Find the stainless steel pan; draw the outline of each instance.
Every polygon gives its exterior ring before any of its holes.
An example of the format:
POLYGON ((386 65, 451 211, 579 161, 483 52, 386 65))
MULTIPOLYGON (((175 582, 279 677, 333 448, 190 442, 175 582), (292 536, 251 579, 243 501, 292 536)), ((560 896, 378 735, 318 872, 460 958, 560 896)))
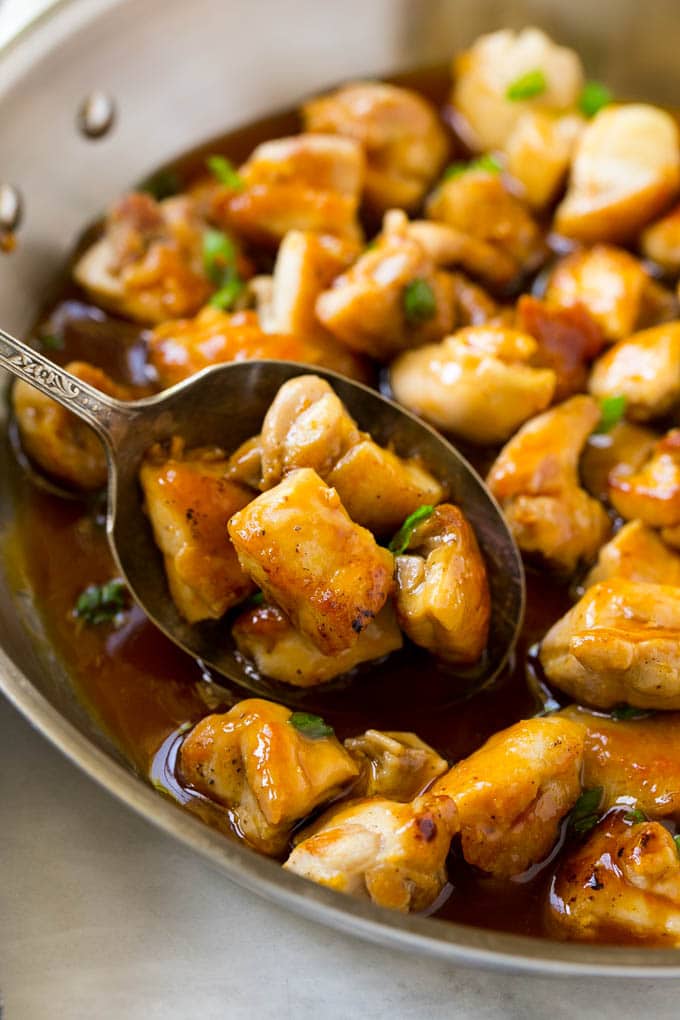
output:
MULTIPOLYGON (((17 251, 0 259, 0 322, 19 335, 32 323, 82 225, 97 214, 121 190, 179 152, 271 110, 293 104, 304 95, 356 74, 373 75, 442 61, 480 32, 506 25, 539 24, 580 50, 592 75, 606 79, 621 96, 640 96, 672 104, 680 91, 680 19, 676 0, 568 0, 325 0, 75 0, 59 3, 0 53, 0 182, 18 186, 25 204, 17 251), (77 110, 94 88, 110 94, 118 113, 114 129, 98 141, 87 140, 76 128, 77 110)), ((282 871, 277 865, 229 842, 154 793, 130 768, 73 697, 64 669, 50 650, 29 597, 18 588, 11 558, 11 528, 16 511, 8 482, 12 461, 0 410, 0 520, 3 556, 0 565, 0 688, 34 725, 97 781, 137 811, 203 855, 233 881, 313 919, 377 942, 462 963, 555 974, 580 973, 680 977, 680 952, 562 944, 499 934, 416 917, 408 918, 346 899, 282 871)))

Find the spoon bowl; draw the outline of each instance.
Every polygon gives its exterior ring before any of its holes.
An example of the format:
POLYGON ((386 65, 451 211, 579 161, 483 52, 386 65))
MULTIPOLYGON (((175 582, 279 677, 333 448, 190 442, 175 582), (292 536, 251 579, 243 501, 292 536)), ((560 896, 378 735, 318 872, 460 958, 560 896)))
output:
POLYGON ((476 472, 453 446, 415 416, 368 387, 324 369, 282 361, 242 361, 211 367, 155 396, 124 403, 107 396, 57 366, 32 349, 0 329, 0 366, 45 392, 94 428, 104 443, 108 459, 107 536, 117 567, 136 601, 155 625, 208 669, 255 693, 268 696, 285 689, 287 701, 299 699, 303 693, 260 677, 238 656, 226 621, 190 624, 177 611, 167 587, 163 562, 144 510, 138 474, 144 456, 152 445, 181 435, 188 447, 215 445, 230 453, 246 439, 260 431, 263 418, 281 386, 294 376, 312 373, 328 381, 362 430, 370 433, 377 443, 390 446, 400 456, 419 457, 427 468, 447 486, 451 500, 460 506, 473 526, 487 566, 492 607, 489 641, 480 667, 458 673, 447 666, 447 671, 461 680, 466 691, 491 682, 506 665, 522 625, 525 600, 525 579, 520 555, 498 505, 476 472))

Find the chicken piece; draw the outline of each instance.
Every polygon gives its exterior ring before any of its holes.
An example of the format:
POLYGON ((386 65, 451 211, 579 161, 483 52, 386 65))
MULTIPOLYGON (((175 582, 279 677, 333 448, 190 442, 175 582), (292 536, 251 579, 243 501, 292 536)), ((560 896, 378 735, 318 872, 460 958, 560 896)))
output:
POLYGON ((74 279, 99 305, 143 323, 152 324, 192 314, 207 300, 214 288, 205 275, 202 249, 204 224, 189 196, 177 196, 158 203, 149 194, 133 193, 122 198, 111 210, 106 222, 103 236, 81 255, 73 270, 74 279))
POLYGON ((444 163, 449 143, 433 106, 419 94, 409 89, 374 81, 357 81, 344 86, 329 94, 310 101, 303 107, 304 129, 315 132, 334 133, 354 139, 362 146, 366 159, 364 194, 371 208, 380 212, 394 206, 410 209, 417 206, 444 163))
POLYGON ((453 286, 449 274, 439 271, 423 246, 409 234, 408 222, 399 218, 397 228, 387 220, 389 227, 347 272, 337 277, 330 288, 321 293, 316 302, 316 314, 323 326, 348 347, 383 361, 388 360, 400 351, 439 339, 449 331, 453 324, 453 286))
POLYGON ((559 571, 570 574, 581 560, 592 560, 608 535, 610 523, 603 506, 580 486, 578 467, 582 447, 600 419, 600 411, 596 402, 588 396, 575 396, 525 424, 503 449, 491 469, 486 482, 500 503, 509 526, 520 548, 524 553, 537 556, 559 571))
POLYGON ((521 186, 525 200, 533 209, 542 210, 556 197, 566 177, 575 147, 586 122, 581 116, 574 114, 559 115, 543 110, 527 110, 517 121, 504 146, 507 170, 521 186))
POLYGON ((289 473, 280 484, 257 497, 229 521, 229 532, 243 567, 269 599, 281 607, 296 628, 306 636, 326 655, 334 655, 351 647, 384 606, 393 588, 393 558, 389 551, 378 546, 370 532, 351 521, 335 490, 326 486, 313 469, 303 468, 289 473))
POLYGON ((286 869, 329 888, 403 912, 423 911, 434 902, 447 881, 446 860, 452 838, 458 828, 456 807, 449 798, 424 796, 408 804, 399 804, 380 797, 366 798, 332 808, 306 831, 284 865, 286 869))
POLYGON ((626 401, 625 408, 627 417, 635 421, 646 421, 665 414, 680 400, 680 322, 669 322, 635 334, 627 339, 619 341, 596 362, 589 380, 588 389, 596 397, 601 399, 613 396, 624 396, 626 401))
POLYGON ((178 770, 182 782, 226 808, 235 830, 260 852, 275 856, 284 851, 294 825, 320 805, 331 800, 358 775, 358 769, 352 758, 333 735, 310 737, 295 726, 292 712, 286 707, 261 699, 248 699, 238 703, 227 713, 210 715, 200 721, 185 737, 179 749, 178 770))
POLYGON ((553 370, 533 367, 530 363, 539 346, 532 337, 508 327, 488 325, 464 328, 441 342, 402 354, 390 367, 390 385, 397 400, 435 426, 478 444, 503 442, 526 420, 549 405, 557 383, 553 370))
POLYGON ((680 713, 663 713, 651 718, 623 721, 597 715, 575 706, 570 706, 559 714, 586 727, 582 782, 585 789, 602 788, 602 808, 608 808, 617 804, 640 810, 652 818, 672 817, 680 813, 680 713))
POLYGON ((609 500, 609 476, 613 469, 618 468, 633 472, 643 465, 654 450, 658 435, 649 429, 622 419, 606 433, 594 433, 589 437, 582 455, 580 467, 583 486, 593 496, 602 501, 609 500))
POLYGON ((212 215, 217 221, 235 229, 237 233, 258 243, 277 244, 289 230, 315 231, 356 242, 361 241, 361 231, 357 219, 357 212, 365 170, 363 152, 358 142, 331 134, 305 133, 260 143, 239 170, 242 185, 238 190, 225 186, 216 189, 212 202, 212 215))
POLYGON ((444 179, 429 199, 426 206, 426 215, 431 220, 440 222, 489 249, 488 266, 476 265, 470 256, 460 261, 464 268, 491 284, 502 285, 509 284, 522 273, 534 270, 543 261, 546 251, 539 227, 523 203, 507 189, 500 173, 471 169, 444 179))
POLYGON ((613 468, 609 476, 609 499, 619 514, 627 520, 638 519, 653 527, 672 529, 680 525, 680 429, 672 429, 656 443, 648 459, 635 470, 625 463, 613 468))
POLYGON ((421 793, 438 777, 448 770, 448 764, 435 750, 421 740, 416 734, 408 732, 386 732, 370 729, 362 735, 344 740, 344 746, 359 765, 360 775, 352 790, 355 796, 381 796, 393 801, 408 802, 421 793))
POLYGON ((495 734, 477 751, 457 764, 434 783, 430 791, 434 795, 446 795, 454 801, 459 813, 463 855, 469 863, 499 878, 505 878, 520 874, 547 857, 558 838, 560 822, 573 806, 581 792, 580 774, 583 755, 585 727, 563 717, 549 716, 519 722, 495 734))
MULTIPOLYGON (((22 446, 31 459, 47 474, 78 489, 89 491, 101 488, 106 484, 108 472, 106 454, 101 441, 95 432, 79 418, 69 412, 61 405, 22 380, 17 380, 12 389, 13 412, 19 429, 22 446)), ((121 400, 133 400, 134 392, 131 388, 114 383, 101 369, 84 362, 71 362, 66 365, 67 371, 109 396, 121 400)))
POLYGON ((680 155, 678 131, 675 119, 668 113, 651 105, 629 103, 621 106, 611 105, 600 110, 584 129, 577 143, 567 193, 556 212, 555 224, 557 232, 587 243, 602 241, 625 242, 646 225, 670 203, 680 188, 680 155))
POLYGON ((402 647, 403 641, 392 604, 388 602, 376 617, 371 621, 352 646, 334 655, 324 655, 311 640, 296 630, 278 607, 267 605, 257 606, 247 610, 237 618, 232 628, 232 634, 239 652, 254 664, 261 675, 298 687, 312 687, 326 682, 351 671, 359 664, 383 658, 402 647))
POLYGON ((676 586, 680 587, 680 556, 672 552, 659 538, 658 533, 640 521, 636 520, 625 524, 609 542, 600 549, 597 562, 588 574, 583 583, 584 590, 602 581, 606 581, 613 577, 621 577, 629 580, 676 586))
POLYGON ((581 304, 562 308, 553 306, 525 293, 518 299, 517 310, 517 327, 535 338, 538 346, 532 360, 533 365, 550 368, 555 372, 557 383, 553 399, 557 402, 585 389, 589 364, 602 348, 604 339, 601 328, 581 304))
MULTIPOLYGON (((454 320, 459 327, 498 324, 502 322, 504 311, 481 286, 469 279, 463 273, 453 273, 452 277, 454 285, 454 305, 455 309, 454 320)), ((431 223, 430 226, 439 226, 431 223)))
POLYGON ((546 293, 546 301, 562 308, 582 305, 601 328, 606 339, 611 342, 629 337, 638 324, 642 311, 645 291, 650 282, 649 275, 640 262, 627 252, 609 245, 595 245, 592 249, 576 251, 560 260, 550 277, 546 293))
POLYGON ((175 438, 169 451, 157 446, 150 451, 140 470, 140 480, 156 543, 163 555, 170 592, 179 612, 191 623, 206 619, 217 619, 253 592, 256 588, 241 567, 227 532, 228 519, 252 499, 252 491, 226 478, 227 457, 220 449, 199 449, 185 452, 182 441, 175 438))
POLYGON ((644 256, 653 261, 671 275, 680 273, 680 205, 677 205, 663 217, 650 225, 644 231, 641 238, 641 249, 644 256))
POLYGON ((257 491, 261 487, 262 473, 261 437, 257 435, 244 441, 231 455, 228 460, 225 475, 228 479, 245 485, 257 491))
POLYGON ((463 121, 464 133, 471 146, 478 151, 504 148, 517 124, 529 110, 567 111, 576 106, 583 86, 583 72, 579 56, 572 50, 558 46, 538 28, 528 27, 518 32, 506 29, 480 36, 469 50, 457 56, 453 64, 454 82, 452 102, 463 121), (538 71, 542 73, 546 87, 529 100, 508 99, 508 89, 526 75, 538 71))
POLYGON ((549 931, 556 937, 590 942, 606 940, 619 942, 624 940, 664 947, 680 947, 680 859, 672 836, 662 824, 652 821, 631 825, 626 822, 621 811, 608 814, 584 844, 578 845, 563 859, 553 880, 549 898, 547 922, 549 931))
POLYGON ((450 663, 467 665, 475 663, 481 656, 487 644, 491 606, 486 568, 473 529, 459 508, 451 504, 442 504, 412 530, 405 554, 396 556, 396 605, 399 624, 411 640, 450 663))
POLYGON ((674 586, 637 582, 616 576, 589 588, 577 604, 551 628, 541 643, 540 661, 548 680, 579 702, 598 708, 608 709, 625 702, 637 708, 671 710, 680 708, 680 589, 674 586))

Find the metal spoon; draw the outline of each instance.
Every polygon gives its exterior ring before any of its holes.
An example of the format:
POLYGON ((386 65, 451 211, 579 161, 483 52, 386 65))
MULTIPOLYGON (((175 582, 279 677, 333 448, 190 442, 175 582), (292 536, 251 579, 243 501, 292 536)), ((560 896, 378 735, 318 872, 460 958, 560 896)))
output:
MULTIPOLYGON (((460 505, 472 523, 487 564, 492 600, 492 618, 487 654, 473 686, 489 682, 506 664, 521 628, 525 601, 525 581, 520 555, 495 500, 468 462, 442 437, 416 417, 369 388, 327 370, 280 361, 243 361, 212 367, 155 396, 132 402, 121 402, 96 390, 0 329, 0 365, 60 403, 93 428, 104 443, 108 461, 107 533, 114 559, 131 592, 150 620, 178 645, 207 666, 254 692, 269 694, 282 686, 261 681, 236 654, 229 627, 222 622, 190 625, 179 615, 169 594, 162 561, 144 510, 137 474, 145 452, 156 442, 180 435, 189 447, 214 444, 230 452, 247 438, 259 432, 264 415, 282 384, 293 376, 313 372, 329 382, 360 426, 382 445, 390 444, 399 455, 418 456, 448 488, 453 501, 460 505)), ((287 701, 294 692, 286 686, 287 701)))

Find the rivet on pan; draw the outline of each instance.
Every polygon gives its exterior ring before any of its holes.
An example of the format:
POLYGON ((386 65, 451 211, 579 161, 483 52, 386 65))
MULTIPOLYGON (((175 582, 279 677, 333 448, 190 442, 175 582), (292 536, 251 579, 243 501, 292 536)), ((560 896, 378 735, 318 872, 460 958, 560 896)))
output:
POLYGON ((20 192, 14 185, 6 184, 0 184, 0 251, 8 253, 14 249, 16 243, 15 232, 20 224, 23 210, 23 205, 20 192))
POLYGON ((78 110, 77 121, 78 127, 82 134, 88 138, 97 139, 106 135, 114 124, 116 114, 115 105, 110 96, 100 90, 94 90, 85 99, 78 110))

